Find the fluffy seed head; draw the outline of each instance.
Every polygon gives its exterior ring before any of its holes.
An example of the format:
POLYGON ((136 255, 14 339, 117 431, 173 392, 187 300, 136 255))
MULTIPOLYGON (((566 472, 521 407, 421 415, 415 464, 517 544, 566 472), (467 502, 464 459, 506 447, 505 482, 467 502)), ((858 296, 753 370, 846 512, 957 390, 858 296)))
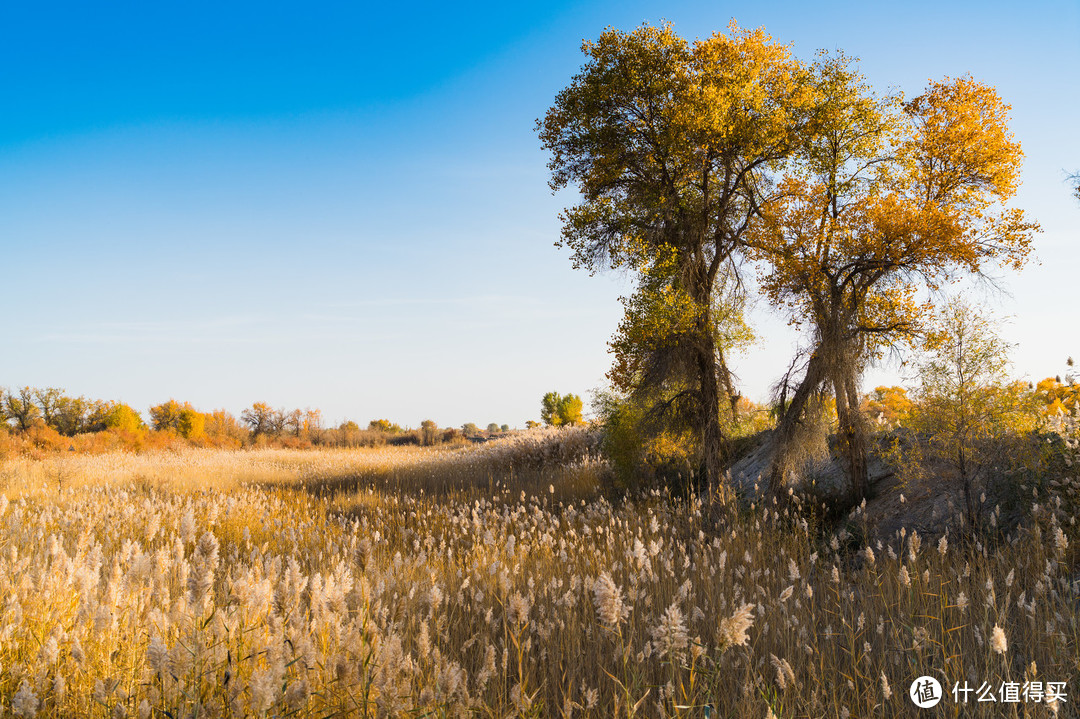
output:
POLYGON ((629 615, 630 607, 625 604, 621 589, 616 585, 607 572, 602 572, 593 585, 594 603, 598 616, 602 624, 609 628, 614 629, 629 615))
POLYGON ((12 700, 11 708, 15 715, 21 717, 28 718, 36 716, 39 704, 39 700, 27 680, 24 679, 21 683, 18 690, 12 700))
POLYGON ((661 616, 657 626, 652 629, 653 647, 661 657, 669 657, 680 654, 688 645, 689 641, 685 620, 681 611, 676 603, 672 603, 661 616))
POLYGON ((722 620, 719 629, 721 641, 724 647, 745 645, 748 640, 747 632, 752 625, 754 620, 753 611, 755 606, 750 603, 745 603, 731 616, 722 620))
POLYGON ((1004 654, 1007 650, 1007 640, 1004 632, 1002 628, 995 623, 990 640, 991 647, 995 653, 1004 654))

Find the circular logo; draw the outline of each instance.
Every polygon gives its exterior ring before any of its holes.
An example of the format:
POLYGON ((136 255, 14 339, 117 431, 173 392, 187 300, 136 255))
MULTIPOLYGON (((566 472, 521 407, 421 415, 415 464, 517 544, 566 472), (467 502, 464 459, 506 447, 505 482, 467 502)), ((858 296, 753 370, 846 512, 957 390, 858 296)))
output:
POLYGON ((930 676, 921 676, 913 681, 909 690, 909 696, 914 704, 920 708, 930 708, 935 706, 941 701, 942 695, 942 687, 938 680, 930 676))

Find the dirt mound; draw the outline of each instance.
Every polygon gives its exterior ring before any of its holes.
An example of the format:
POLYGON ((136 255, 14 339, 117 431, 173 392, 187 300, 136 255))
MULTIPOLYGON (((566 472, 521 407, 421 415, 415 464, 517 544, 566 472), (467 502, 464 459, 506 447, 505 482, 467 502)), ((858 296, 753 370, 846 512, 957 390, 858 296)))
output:
MULTIPOLYGON (((837 457, 831 455, 808 460, 795 471, 794 490, 818 497, 825 502, 839 500, 848 494, 850 484, 840 461, 837 457)), ((728 471, 733 487, 747 496, 758 494, 764 495, 768 492, 770 469, 776 442, 772 431, 762 433, 755 447, 731 466, 728 471)), ((875 487, 893 475, 892 469, 876 454, 871 454, 868 465, 870 493, 874 494, 875 487)))
MULTIPOLYGON (((908 531, 916 530, 925 537, 934 537, 944 533, 949 526, 958 526, 962 521, 963 498, 959 485, 938 480, 925 480, 904 484, 897 479, 894 469, 877 451, 872 450, 868 461, 869 483, 868 497, 864 511, 868 530, 872 536, 883 538, 894 535, 900 528, 906 527, 908 531)), ((843 500, 849 493, 850 483, 840 458, 831 453, 824 457, 809 460, 796 470, 796 480, 793 486, 796 491, 830 504, 843 500)), ((731 483, 738 493, 750 501, 758 501, 768 495, 770 470, 775 444, 773 432, 764 432, 754 447, 727 470, 731 483)))

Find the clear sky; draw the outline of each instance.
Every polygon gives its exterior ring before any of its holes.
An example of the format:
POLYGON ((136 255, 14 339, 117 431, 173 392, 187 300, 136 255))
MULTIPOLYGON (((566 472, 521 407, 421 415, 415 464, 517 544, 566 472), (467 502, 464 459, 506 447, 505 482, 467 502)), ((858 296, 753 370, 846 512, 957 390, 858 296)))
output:
MULTIPOLYGON (((839 48, 862 59, 861 68, 875 88, 918 93, 927 79, 968 73, 994 86, 1013 107, 1013 128, 1028 158, 1019 203, 1044 225, 1035 247, 1041 263, 1003 279, 1011 296, 981 296, 997 313, 1014 317, 1004 333, 1015 344, 1016 374, 1037 379, 1063 371, 1066 355, 1080 356, 1078 281, 1080 206, 1068 193, 1064 170, 1080 170, 1080 3, 1075 2, 632 2, 435 3, 4 3, 0 8, 0 255, 5 303, 0 319, 0 386, 59 386, 74 394, 127 401, 141 411, 172 396, 203 409, 240 410, 258 400, 277 406, 321 408, 329 421, 383 417, 414 426, 427 417, 445 426, 535 420, 544 391, 586 393, 601 385, 610 363, 605 347, 621 316, 617 297, 631 290, 619 277, 592 277, 572 269, 566 251, 557 249, 559 209, 575 200, 569 192, 553 198, 534 124, 584 61, 579 43, 604 31, 667 19, 689 40, 725 28, 733 16, 744 26, 762 26, 807 59, 819 48, 839 48)), ((763 401, 799 339, 764 305, 753 316, 763 341, 733 363, 747 395, 763 401)), ((893 379, 888 368, 871 373, 867 383, 893 379)))

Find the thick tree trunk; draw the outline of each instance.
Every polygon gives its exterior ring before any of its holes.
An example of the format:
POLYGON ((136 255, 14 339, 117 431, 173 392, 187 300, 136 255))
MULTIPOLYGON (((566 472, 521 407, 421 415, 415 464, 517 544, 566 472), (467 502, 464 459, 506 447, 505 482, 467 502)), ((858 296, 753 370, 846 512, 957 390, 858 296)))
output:
POLYGON ((726 501, 729 488, 722 486, 724 462, 724 438, 720 420, 721 385, 731 394, 730 376, 721 356, 718 362, 718 350, 716 345, 711 305, 718 263, 709 264, 701 254, 695 253, 694 261, 691 265, 688 284, 691 295, 701 311, 696 322, 695 361, 700 402, 699 413, 699 428, 702 445, 704 481, 712 496, 726 501))
POLYGON ((852 421, 851 450, 852 483, 856 493, 856 498, 859 502, 866 497, 869 490, 869 469, 867 428, 861 410, 855 374, 849 373, 846 379, 846 389, 848 396, 850 415, 852 421))
POLYGON ((790 404, 784 411, 776 428, 774 450, 771 465, 769 483, 769 490, 772 496, 782 501, 785 496, 787 473, 790 469, 790 459, 798 425, 802 420, 808 401, 825 378, 823 356, 820 348, 813 354, 808 362, 806 374, 795 391, 790 404))
POLYGON ((868 466, 865 430, 858 414, 858 398, 854 380, 850 373, 841 370, 834 384, 838 422, 839 443, 842 456, 844 457, 853 500, 856 504, 866 497, 868 488, 868 466))
POLYGON ((721 487, 723 464, 723 444, 724 440, 719 417, 720 387, 714 340, 711 332, 705 332, 701 342, 701 348, 697 355, 697 360, 699 379, 699 389, 701 400, 700 421, 705 478, 706 484, 713 493, 726 494, 725 488, 721 487))

